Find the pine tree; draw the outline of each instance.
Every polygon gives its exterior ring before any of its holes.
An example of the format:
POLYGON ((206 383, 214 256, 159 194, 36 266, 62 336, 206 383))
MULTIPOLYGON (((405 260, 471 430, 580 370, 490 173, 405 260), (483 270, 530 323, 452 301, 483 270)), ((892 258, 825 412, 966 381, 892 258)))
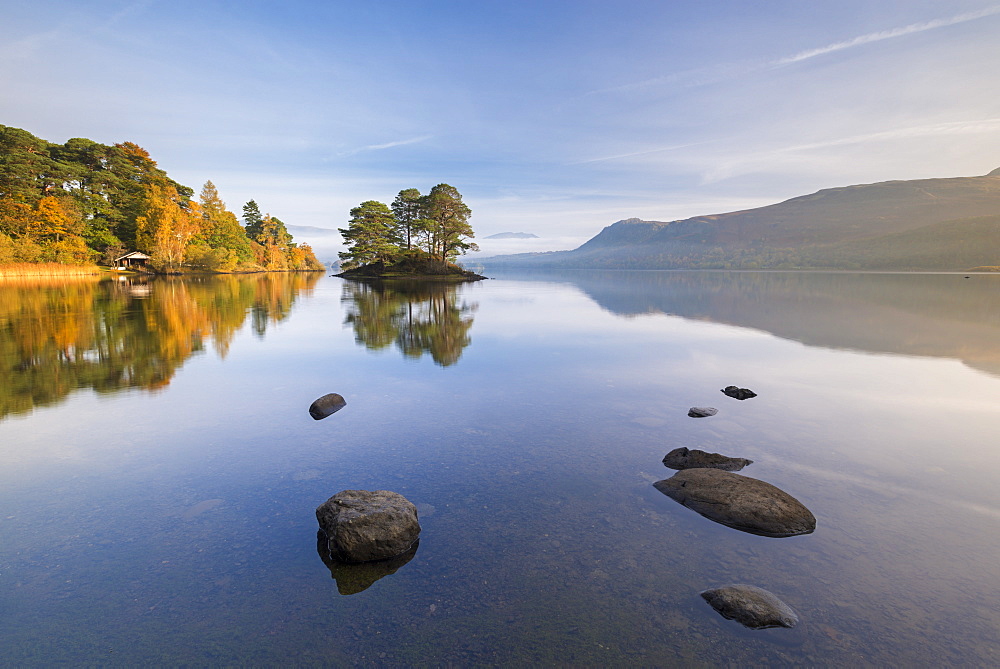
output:
POLYGON ((410 249, 417 230, 418 221, 422 218, 423 199, 418 189, 414 188, 408 188, 400 191, 391 206, 395 221, 397 233, 406 249, 410 249))
POLYGON ((395 228, 395 221, 391 209, 383 203, 376 201, 365 201, 359 206, 352 209, 348 229, 338 229, 348 247, 347 251, 339 254, 346 268, 378 262, 391 262, 398 254, 400 250, 395 228))

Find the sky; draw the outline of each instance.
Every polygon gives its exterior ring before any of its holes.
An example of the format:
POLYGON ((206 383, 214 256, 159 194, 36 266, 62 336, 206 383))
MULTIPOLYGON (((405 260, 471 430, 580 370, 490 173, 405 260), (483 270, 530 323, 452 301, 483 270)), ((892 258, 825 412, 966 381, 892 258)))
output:
MULTIPOLYGON (((618 220, 634 217, 665 221, 767 205, 824 188, 889 180, 982 175, 1000 166, 1000 2, 977 0, 793 0, 439 1, 171 0, 0 0, 0 124, 19 127, 53 143, 80 136, 104 143, 131 141, 143 146, 173 179, 196 189, 211 179, 233 212, 250 199, 291 226, 346 227, 350 209, 369 199, 390 203, 400 189, 450 183, 464 195, 483 254, 574 248, 618 220), (535 240, 482 241, 490 234, 521 231, 539 235, 535 240)), ((332 254, 338 236, 304 239, 332 254)))

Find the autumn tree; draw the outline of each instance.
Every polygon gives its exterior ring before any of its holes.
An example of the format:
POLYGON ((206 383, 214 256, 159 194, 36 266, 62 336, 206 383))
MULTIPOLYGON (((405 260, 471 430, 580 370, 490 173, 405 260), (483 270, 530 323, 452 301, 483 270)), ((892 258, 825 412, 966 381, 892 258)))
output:
POLYGON ((369 200, 350 210, 351 217, 348 228, 339 230, 349 250, 338 253, 346 268, 378 262, 390 262, 398 255, 400 248, 392 210, 385 203, 369 200))
POLYGON ((148 191, 136 220, 137 234, 136 233, 137 247, 151 256, 150 264, 156 269, 171 271, 178 269, 184 262, 188 244, 201 231, 200 218, 191 211, 191 206, 174 188, 167 186, 153 186, 148 191))
POLYGON ((248 212, 248 231, 244 231, 235 215, 227 211, 213 184, 207 183, 198 202, 191 201, 193 190, 172 180, 144 148, 130 141, 109 145, 75 137, 62 144, 49 143, 22 129, 0 126, 0 262, 84 262, 99 255, 107 262, 128 250, 144 250, 154 256, 153 267, 176 269, 183 265, 205 269, 231 270, 235 268, 322 269, 311 249, 295 245, 283 222, 276 218, 262 216, 253 201, 248 212))
POLYGON ((215 186, 211 181, 207 181, 204 185, 199 198, 201 217, 201 231, 188 253, 188 263, 201 269, 211 270, 228 271, 253 263, 254 257, 250 242, 236 216, 227 209, 215 186))

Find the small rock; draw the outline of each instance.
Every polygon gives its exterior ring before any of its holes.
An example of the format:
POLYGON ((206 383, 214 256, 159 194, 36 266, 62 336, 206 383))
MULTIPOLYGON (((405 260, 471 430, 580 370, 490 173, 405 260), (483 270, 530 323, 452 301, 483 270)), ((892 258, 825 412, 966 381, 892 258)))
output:
POLYGON ((341 395, 334 393, 330 393, 314 401, 309 408, 309 413, 314 420, 321 420, 338 411, 346 405, 346 401, 341 395))
POLYGON ((669 452, 663 459, 663 464, 669 468, 679 470, 698 468, 710 468, 733 472, 738 471, 753 463, 750 459, 729 457, 716 453, 709 453, 699 450, 691 450, 685 447, 680 447, 669 452))
POLYGON ((793 628, 800 622, 794 610, 772 593, 759 587, 743 584, 734 584, 704 591, 700 594, 713 608, 725 618, 736 621, 751 629, 763 629, 777 627, 793 628))
POLYGON ((691 407, 688 412, 688 416, 696 418, 713 416, 717 414, 718 410, 716 408, 708 407, 691 407))
POLYGON ((810 533, 815 530, 816 520, 812 513, 798 500, 771 484, 742 475, 711 468, 692 468, 680 471, 670 478, 653 484, 658 490, 679 503, 718 523, 753 534, 771 537, 787 537, 810 533))
POLYGON ((331 557, 342 562, 355 563, 387 559, 407 552, 417 540, 420 531, 416 506, 398 493, 382 490, 377 491, 347 490, 336 494, 316 509, 316 516, 321 530, 326 533, 328 540, 328 550, 331 557))
POLYGON ((757 397, 756 393, 746 388, 740 388, 736 386, 728 386, 720 391, 730 397, 740 400, 745 400, 750 398, 757 397))

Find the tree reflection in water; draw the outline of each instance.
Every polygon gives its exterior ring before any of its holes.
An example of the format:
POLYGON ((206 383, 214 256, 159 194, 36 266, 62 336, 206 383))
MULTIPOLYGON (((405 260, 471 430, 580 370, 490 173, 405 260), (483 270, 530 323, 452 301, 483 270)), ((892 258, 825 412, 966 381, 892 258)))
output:
POLYGON ((155 390, 168 384, 177 370, 192 355, 204 350, 207 341, 222 358, 250 313, 255 334, 264 336, 268 324, 286 319, 297 294, 310 289, 322 275, 317 273, 273 273, 256 275, 171 278, 124 277, 120 280, 100 280, 96 278, 5 280, 0 284, 0 419, 11 414, 29 413, 34 407, 55 404, 77 389, 89 388, 103 394, 130 388, 155 390))
POLYGON ((471 340, 468 333, 472 325, 476 304, 459 303, 457 287, 453 284, 437 281, 399 280, 376 280, 372 281, 345 281, 342 298, 347 312, 345 322, 353 327, 357 342, 373 350, 384 349, 393 344, 407 357, 419 358, 428 352, 437 365, 448 366, 456 363, 471 340))

